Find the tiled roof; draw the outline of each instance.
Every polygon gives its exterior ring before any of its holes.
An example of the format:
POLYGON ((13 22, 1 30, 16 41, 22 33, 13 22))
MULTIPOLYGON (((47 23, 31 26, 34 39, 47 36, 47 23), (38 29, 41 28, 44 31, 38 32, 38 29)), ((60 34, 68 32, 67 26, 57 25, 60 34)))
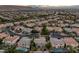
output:
POLYGON ((7 41, 11 41, 11 42, 15 40, 19 39, 19 36, 9 36, 4 39, 7 41))
POLYGON ((66 37, 65 39, 64 37, 64 43, 65 41, 66 45, 69 45, 74 46, 72 45, 77 46, 78 46, 78 44, 76 40, 74 38, 70 37, 66 37))
POLYGON ((0 33, 0 38, 4 38, 10 35, 7 35, 9 34, 4 33, 0 33))

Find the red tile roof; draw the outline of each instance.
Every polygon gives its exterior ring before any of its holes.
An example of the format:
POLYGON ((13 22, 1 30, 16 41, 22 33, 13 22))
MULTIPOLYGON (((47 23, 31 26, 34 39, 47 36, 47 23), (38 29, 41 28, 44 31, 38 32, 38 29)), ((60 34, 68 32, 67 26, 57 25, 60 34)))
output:
POLYGON ((66 45, 77 46, 78 46, 78 44, 76 40, 74 38, 70 37, 66 37, 65 39, 64 37, 64 41, 66 45))

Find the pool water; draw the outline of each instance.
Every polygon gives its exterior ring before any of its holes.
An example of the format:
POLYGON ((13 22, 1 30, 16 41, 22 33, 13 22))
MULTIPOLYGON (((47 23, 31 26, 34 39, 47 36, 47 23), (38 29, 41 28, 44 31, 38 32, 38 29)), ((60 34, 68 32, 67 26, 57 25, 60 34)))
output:
POLYGON ((29 50, 26 48, 16 48, 17 51, 22 52, 27 52, 29 50))
POLYGON ((51 51, 54 53, 66 53, 67 51, 67 49, 63 48, 55 48, 51 51))

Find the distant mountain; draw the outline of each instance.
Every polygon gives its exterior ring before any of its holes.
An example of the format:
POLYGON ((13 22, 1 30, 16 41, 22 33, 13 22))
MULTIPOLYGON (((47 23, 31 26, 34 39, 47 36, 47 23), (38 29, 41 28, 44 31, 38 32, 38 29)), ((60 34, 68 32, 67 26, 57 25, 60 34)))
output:
POLYGON ((45 5, 47 6, 41 5, 30 5, 24 6, 12 5, 0 5, 0 11, 12 11, 25 10, 42 10, 55 9, 79 9, 79 5, 67 6, 49 6, 45 5))
POLYGON ((10 5, 0 5, 0 11, 12 11, 19 10, 23 10, 30 9, 32 7, 26 6, 22 6, 10 5))

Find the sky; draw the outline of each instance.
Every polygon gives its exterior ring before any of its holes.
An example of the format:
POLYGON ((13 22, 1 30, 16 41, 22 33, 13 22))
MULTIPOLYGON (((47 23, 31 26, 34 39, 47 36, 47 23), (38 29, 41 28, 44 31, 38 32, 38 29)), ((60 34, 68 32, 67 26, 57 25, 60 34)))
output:
POLYGON ((75 5, 79 5, 79 0, 0 0, 0 5, 43 5, 56 6, 66 6, 75 5))

